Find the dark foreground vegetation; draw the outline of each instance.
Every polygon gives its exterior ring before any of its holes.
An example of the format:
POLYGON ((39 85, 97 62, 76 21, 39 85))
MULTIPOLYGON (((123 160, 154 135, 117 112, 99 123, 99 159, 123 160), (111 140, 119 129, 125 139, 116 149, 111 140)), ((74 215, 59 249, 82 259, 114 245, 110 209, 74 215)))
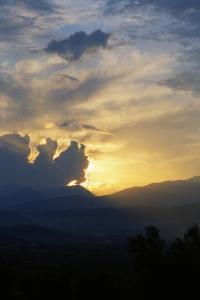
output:
POLYGON ((157 228, 153 226, 147 227, 144 235, 138 235, 128 239, 127 248, 121 247, 111 247, 104 245, 100 247, 90 247, 86 248, 82 247, 48 246, 38 246, 25 247, 20 246, 10 247, 5 245, 0 247, 0 299, 21 299, 25 300, 40 299, 85 299, 132 299, 145 299, 152 297, 155 299, 168 299, 176 297, 179 299, 184 296, 189 299, 199 292, 200 264, 200 230, 198 226, 194 225, 185 234, 182 238, 178 238, 170 242, 162 239, 157 228))

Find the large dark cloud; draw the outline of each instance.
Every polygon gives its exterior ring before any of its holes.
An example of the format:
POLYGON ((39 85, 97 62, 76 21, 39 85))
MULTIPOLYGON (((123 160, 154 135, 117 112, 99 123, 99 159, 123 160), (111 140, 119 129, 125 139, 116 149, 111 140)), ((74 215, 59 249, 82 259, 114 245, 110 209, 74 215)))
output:
POLYGON ((71 61, 80 59, 86 52, 97 49, 98 48, 106 48, 108 43, 108 41, 110 34, 104 32, 100 30, 97 30, 90 34, 86 34, 84 31, 77 32, 71 35, 67 38, 63 40, 58 41, 54 40, 50 42, 45 50, 48 53, 56 53, 65 59, 71 61))
POLYGON ((54 186, 53 187, 65 186, 68 183, 75 180, 80 183, 85 181, 85 171, 87 168, 89 163, 88 158, 85 154, 85 145, 79 145, 76 141, 72 141, 70 146, 60 154, 60 156, 54 159, 55 154, 58 146, 56 141, 54 141, 49 138, 46 140, 46 144, 40 145, 38 147, 39 154, 33 164, 29 163, 28 158, 31 152, 30 145, 30 139, 28 135, 23 137, 17 134, 11 134, 0 137, 0 163, 1 167, 0 172, 0 184, 17 184, 33 186, 37 188, 54 186))

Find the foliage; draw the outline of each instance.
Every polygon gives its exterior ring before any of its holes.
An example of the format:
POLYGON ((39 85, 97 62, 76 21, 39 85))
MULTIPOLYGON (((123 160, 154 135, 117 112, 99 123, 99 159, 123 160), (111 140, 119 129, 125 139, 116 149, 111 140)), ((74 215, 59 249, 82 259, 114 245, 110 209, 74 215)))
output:
POLYGON ((147 227, 146 230, 145 235, 140 235, 129 239, 129 251, 133 259, 135 271, 135 293, 139 296, 143 298, 149 297, 150 295, 157 299, 163 298, 167 299, 173 295, 178 297, 187 295, 189 297, 198 292, 198 282, 200 275, 200 229, 198 225, 194 225, 184 234, 183 238, 178 238, 170 244, 166 245, 160 237, 159 231, 153 226, 147 227))

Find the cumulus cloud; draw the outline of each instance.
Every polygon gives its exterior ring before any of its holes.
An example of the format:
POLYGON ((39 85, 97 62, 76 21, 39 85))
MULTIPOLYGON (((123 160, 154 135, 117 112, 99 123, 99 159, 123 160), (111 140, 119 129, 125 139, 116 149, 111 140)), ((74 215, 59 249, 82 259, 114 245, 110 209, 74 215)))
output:
POLYGON ((100 30, 96 30, 90 34, 86 34, 84 31, 76 32, 65 39, 60 41, 54 40, 50 42, 45 50, 48 53, 56 53, 68 61, 71 61, 80 59, 86 52, 94 50, 98 48, 106 48, 108 43, 108 41, 110 34, 104 32, 100 30))
POLYGON ((30 145, 30 139, 27 135, 23 137, 18 134, 9 134, 0 137, 0 163, 1 167, 0 174, 0 184, 16 184, 27 185, 39 188, 52 186, 55 187, 63 186, 72 181, 80 183, 85 181, 85 170, 87 169, 89 162, 88 158, 85 154, 85 145, 79 145, 76 141, 72 141, 69 147, 65 150, 55 159, 54 159, 58 146, 57 142, 47 137, 46 143, 38 146, 37 149, 39 153, 34 162, 30 163, 28 158, 31 152, 30 145))

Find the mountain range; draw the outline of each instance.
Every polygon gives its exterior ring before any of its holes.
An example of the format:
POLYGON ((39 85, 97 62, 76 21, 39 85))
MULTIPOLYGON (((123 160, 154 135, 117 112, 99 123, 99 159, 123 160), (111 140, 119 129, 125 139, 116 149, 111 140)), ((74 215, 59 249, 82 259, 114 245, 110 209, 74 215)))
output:
POLYGON ((196 203, 200 202, 200 177, 196 176, 186 180, 166 181, 158 183, 154 183, 141 187, 136 187, 130 188, 107 196, 101 197, 105 202, 113 205, 116 207, 127 207, 150 206, 160 206, 165 207, 178 206, 196 203))
POLYGON ((200 177, 196 176, 186 180, 168 181, 157 183, 153 183, 145 186, 129 188, 112 194, 99 197, 89 191, 81 186, 64 187, 58 188, 38 189, 38 190, 27 187, 16 185, 10 185, 0 186, 0 210, 14 210, 47 211, 55 211, 69 209, 86 209, 107 207, 114 208, 150 206, 168 207, 173 206, 178 206, 197 203, 200 202, 200 177))
POLYGON ((0 238, 6 237, 6 240, 15 241, 18 239, 24 242, 30 243, 30 240, 47 243, 60 242, 69 242, 69 239, 78 241, 92 239, 96 242, 99 241, 118 241, 126 240, 128 236, 141 232, 148 225, 153 224, 159 227, 168 238, 183 233, 186 228, 194 223, 200 223, 200 177, 195 177, 185 180, 169 181, 151 184, 141 187, 134 187, 109 195, 99 197, 93 194, 86 189, 80 186, 53 189, 33 190, 32 188, 13 185, 0 186, 0 238))

